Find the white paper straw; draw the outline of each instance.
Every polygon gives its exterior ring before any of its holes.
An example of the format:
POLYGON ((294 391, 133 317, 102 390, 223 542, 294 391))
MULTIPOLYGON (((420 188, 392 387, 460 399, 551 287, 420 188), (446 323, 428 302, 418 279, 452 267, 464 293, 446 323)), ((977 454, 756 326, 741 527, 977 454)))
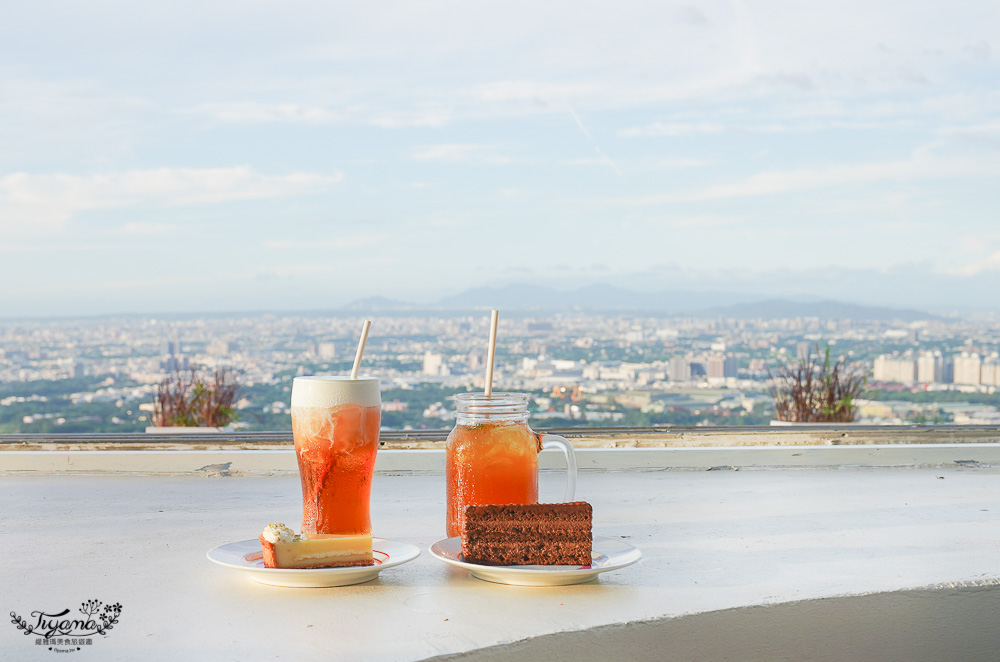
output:
POLYGON ((492 387, 497 329, 498 321, 498 310, 492 310, 487 363, 487 370, 485 382, 485 395, 489 397, 492 393, 492 387))
POLYGON ((371 320, 365 320, 364 323, 359 342, 356 355, 350 377, 352 379, 356 379, 357 377, 364 349, 371 324, 371 320))

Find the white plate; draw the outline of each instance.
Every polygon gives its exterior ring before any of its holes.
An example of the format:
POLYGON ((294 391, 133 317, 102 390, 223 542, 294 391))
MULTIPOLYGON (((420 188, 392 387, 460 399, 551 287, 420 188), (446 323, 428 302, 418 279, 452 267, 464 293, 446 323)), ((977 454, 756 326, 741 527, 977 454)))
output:
POLYGON ((375 564, 371 566, 300 569, 268 568, 263 565, 261 543, 256 539, 225 544, 214 548, 207 553, 208 559, 223 566, 246 572, 251 579, 263 584, 288 587, 333 587, 363 583, 376 578, 381 570, 403 564, 418 557, 421 551, 415 545, 373 537, 373 553, 375 564))
POLYGON ((461 555, 461 537, 454 537, 439 541, 430 547, 430 552, 437 558, 450 564, 470 571, 472 575, 480 579, 497 583, 530 586, 560 586, 580 583, 592 580, 600 573, 620 569, 637 562, 643 556, 640 550, 618 539, 594 536, 591 566, 551 565, 489 566, 465 562, 461 555))

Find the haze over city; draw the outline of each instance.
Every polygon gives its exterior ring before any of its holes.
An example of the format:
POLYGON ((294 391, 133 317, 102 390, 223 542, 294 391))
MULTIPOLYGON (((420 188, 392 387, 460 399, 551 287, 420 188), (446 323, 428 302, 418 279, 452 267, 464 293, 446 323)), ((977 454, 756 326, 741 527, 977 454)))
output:
POLYGON ((379 3, 209 2, 163 4, 28 2, 5 12, 0 34, 0 279, 0 317, 63 316, 137 312, 330 309, 376 294, 424 304, 475 287, 527 283, 568 290, 597 282, 637 290, 719 290, 765 296, 800 296, 940 311, 1000 309, 998 73, 1000 5, 980 2, 686 3, 379 3))

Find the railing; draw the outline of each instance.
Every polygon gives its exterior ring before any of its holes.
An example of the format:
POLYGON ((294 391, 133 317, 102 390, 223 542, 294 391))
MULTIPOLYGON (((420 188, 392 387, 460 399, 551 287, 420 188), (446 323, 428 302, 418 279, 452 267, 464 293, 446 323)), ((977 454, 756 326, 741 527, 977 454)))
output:
MULTIPOLYGON (((696 448, 729 447, 833 446, 919 444, 976 444, 1000 442, 1000 427, 943 425, 904 426, 811 425, 772 427, 656 427, 573 428, 537 429, 566 436, 578 448, 696 448)), ((167 435, 136 433, 53 434, 0 434, 0 451, 58 450, 62 451, 105 450, 212 450, 221 449, 260 450, 286 449, 293 445, 291 432, 223 432, 203 433, 193 432, 167 435)), ((380 436, 381 447, 387 449, 442 449, 449 430, 422 430, 418 431, 383 431, 380 436)))

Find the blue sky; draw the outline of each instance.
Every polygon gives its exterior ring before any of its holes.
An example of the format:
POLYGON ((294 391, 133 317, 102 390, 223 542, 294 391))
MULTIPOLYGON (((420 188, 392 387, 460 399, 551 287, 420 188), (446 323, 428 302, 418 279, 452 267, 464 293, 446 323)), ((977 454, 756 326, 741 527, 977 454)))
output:
POLYGON ((371 2, 41 2, 0 7, 0 279, 0 317, 118 312, 326 308, 376 294, 425 303, 470 287, 526 281, 564 289, 601 281, 638 289, 718 289, 776 295, 811 295, 887 305, 1000 307, 1000 4, 985 2, 371 2))

